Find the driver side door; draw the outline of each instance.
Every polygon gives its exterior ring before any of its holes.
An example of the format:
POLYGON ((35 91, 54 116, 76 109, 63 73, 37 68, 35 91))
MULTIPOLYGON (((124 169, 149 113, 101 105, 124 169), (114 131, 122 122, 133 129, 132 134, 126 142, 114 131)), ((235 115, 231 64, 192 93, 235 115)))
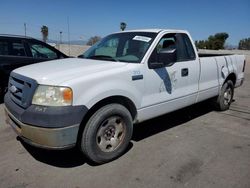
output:
POLYGON ((145 70, 147 71, 145 79, 145 91, 142 104, 142 108, 141 112, 142 116, 147 118, 147 119, 161 115, 174 110, 179 109, 190 104, 191 103, 195 102, 195 94, 192 99, 192 94, 198 91, 198 87, 199 71, 196 72, 191 69, 195 66, 197 66, 198 60, 196 60, 194 51, 188 51, 182 33, 168 33, 163 36, 158 43, 150 57, 148 63, 149 68, 145 70), (150 63, 154 62, 158 60, 157 58, 161 50, 176 50, 176 61, 167 65, 167 64, 159 68, 150 68, 150 63))

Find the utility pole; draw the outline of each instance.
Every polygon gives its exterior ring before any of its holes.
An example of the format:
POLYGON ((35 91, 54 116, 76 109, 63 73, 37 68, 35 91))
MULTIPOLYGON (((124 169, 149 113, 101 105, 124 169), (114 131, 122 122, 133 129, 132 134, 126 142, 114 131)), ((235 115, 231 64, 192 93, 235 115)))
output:
POLYGON ((26 23, 24 23, 24 27, 25 35, 26 37, 26 23))
POLYGON ((62 44, 62 31, 60 31, 60 44, 62 44))
POLYGON ((69 17, 67 17, 68 31, 68 51, 70 57, 70 30, 69 21, 69 17))
POLYGON ((60 36, 59 49, 60 51, 60 47, 62 43, 62 31, 60 31, 60 36))

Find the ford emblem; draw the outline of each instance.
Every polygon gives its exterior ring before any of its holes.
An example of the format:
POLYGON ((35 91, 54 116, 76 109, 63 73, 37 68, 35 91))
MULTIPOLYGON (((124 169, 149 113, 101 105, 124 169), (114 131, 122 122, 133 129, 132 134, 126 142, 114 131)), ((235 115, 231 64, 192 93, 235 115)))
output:
POLYGON ((10 93, 17 93, 18 91, 18 89, 13 85, 8 89, 12 92, 10 93))

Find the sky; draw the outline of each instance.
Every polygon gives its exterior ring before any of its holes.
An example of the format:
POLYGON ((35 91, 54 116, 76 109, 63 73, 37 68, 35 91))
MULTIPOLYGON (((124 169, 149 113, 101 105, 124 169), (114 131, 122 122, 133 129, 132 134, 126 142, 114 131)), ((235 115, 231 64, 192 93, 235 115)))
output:
POLYGON ((192 36, 194 40, 203 40, 208 38, 208 36, 220 32, 226 32, 230 35, 226 44, 233 45, 237 45, 240 39, 250 37, 250 0, 178 0, 174 1, 164 0, 159 1, 155 0, 147 1, 125 0, 121 1, 117 0, 107 0, 103 1, 91 0, 87 1, 83 0, 0 0, 0 34, 13 34, 24 35, 24 23, 26 23, 26 29, 27 35, 36 38, 41 38, 41 34, 40 30, 42 25, 48 26, 49 30, 49 39, 59 40, 61 30, 63 41, 74 40, 79 40, 86 41, 92 36, 99 36, 103 37, 111 33, 119 31, 120 27, 120 22, 126 22, 127 26, 126 30, 135 29, 155 28, 170 29, 177 29, 188 30, 192 36))

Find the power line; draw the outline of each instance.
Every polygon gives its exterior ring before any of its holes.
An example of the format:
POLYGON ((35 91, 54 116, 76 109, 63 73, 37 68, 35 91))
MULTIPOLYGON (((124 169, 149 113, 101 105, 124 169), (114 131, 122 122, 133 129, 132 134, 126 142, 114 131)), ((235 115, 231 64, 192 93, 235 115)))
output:
POLYGON ((67 17, 68 31, 68 44, 69 48, 68 46, 69 53, 69 57, 70 55, 70 31, 69 27, 70 29, 69 24, 69 17, 67 17))

